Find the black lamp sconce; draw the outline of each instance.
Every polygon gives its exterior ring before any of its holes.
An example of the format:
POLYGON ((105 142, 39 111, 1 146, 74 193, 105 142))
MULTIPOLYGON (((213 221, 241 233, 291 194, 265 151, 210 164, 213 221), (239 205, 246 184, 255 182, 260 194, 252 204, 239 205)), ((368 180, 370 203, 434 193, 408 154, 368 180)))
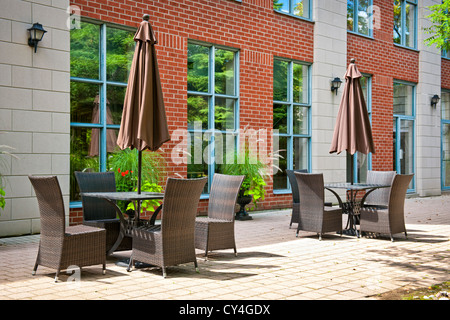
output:
POLYGON ((342 82, 340 78, 336 77, 331 81, 331 90, 332 92, 335 91, 337 96, 337 92, 339 88, 340 87, 342 82))
POLYGON ((431 105, 432 107, 436 107, 436 106, 440 99, 440 98, 437 94, 435 95, 431 98, 431 105))
POLYGON ((34 51, 36 54, 38 42, 40 42, 47 31, 45 30, 44 29, 42 25, 38 23, 34 23, 32 27, 28 29, 27 29, 29 33, 29 37, 28 42, 29 46, 34 47, 34 51))

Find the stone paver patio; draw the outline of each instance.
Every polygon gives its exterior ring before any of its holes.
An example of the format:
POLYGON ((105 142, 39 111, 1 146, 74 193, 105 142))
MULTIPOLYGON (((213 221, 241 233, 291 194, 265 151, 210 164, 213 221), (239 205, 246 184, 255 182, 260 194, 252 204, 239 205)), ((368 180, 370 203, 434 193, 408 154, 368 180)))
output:
POLYGON ((31 275, 37 252, 39 235, 26 236, 0 239, 0 300, 26 300, 30 299, 49 300, 119 300, 129 299, 188 300, 241 300, 245 299, 260 300, 358 300, 375 299, 376 295, 402 287, 418 288, 450 280, 450 195, 446 194, 438 197, 406 199, 405 214, 408 233, 408 240, 401 234, 395 235, 395 242, 391 242, 388 236, 366 237, 359 238, 327 233, 320 242, 314 233, 301 232, 297 239, 295 227, 289 228, 291 210, 283 210, 253 213, 253 221, 236 221, 237 258, 232 250, 214 251, 206 261, 198 250, 198 260, 200 271, 196 274, 193 263, 168 268, 166 280, 162 276, 161 270, 156 268, 138 269, 129 272, 117 261, 129 257, 130 251, 119 252, 108 258, 106 275, 102 275, 101 266, 86 267, 79 273, 69 274, 62 272, 58 283, 54 282, 55 270, 40 266, 35 276, 31 275))

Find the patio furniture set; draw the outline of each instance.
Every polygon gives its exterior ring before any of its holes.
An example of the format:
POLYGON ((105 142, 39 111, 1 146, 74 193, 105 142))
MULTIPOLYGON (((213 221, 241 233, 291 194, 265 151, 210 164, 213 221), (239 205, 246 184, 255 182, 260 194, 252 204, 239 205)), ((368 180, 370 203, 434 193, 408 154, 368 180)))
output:
MULTIPOLYGON (((98 264, 103 264, 103 274, 106 270, 106 257, 116 251, 131 250, 127 271, 131 271, 137 262, 159 267, 166 278, 166 267, 192 262, 198 269, 195 248, 204 250, 206 260, 211 250, 233 249, 237 255, 234 231, 235 204, 244 176, 215 174, 212 183, 206 217, 197 217, 198 203, 207 178, 189 179, 168 178, 163 193, 116 192, 114 172, 96 173, 75 172, 83 202, 83 225, 66 226, 62 193, 56 176, 47 177, 29 176, 37 197, 41 218, 41 231, 39 248, 33 274, 39 265, 56 269, 56 282, 61 270, 74 266, 81 267, 98 264), (124 214, 116 204, 117 199, 138 202, 147 199, 163 199, 162 204, 148 220, 141 219, 138 208, 134 214, 124 214), (160 223, 156 223, 156 217, 160 215, 160 223)), ((297 237, 300 230, 316 232, 321 240, 323 233, 348 231, 359 237, 362 232, 388 233, 393 241, 393 234, 402 232, 406 233, 403 208, 407 189, 413 175, 400 175, 393 172, 369 171, 366 184, 324 184, 323 174, 289 171, 293 195, 293 207, 291 223, 297 223, 297 237), (331 191, 337 198, 339 208, 325 202, 325 190, 331 191), (334 189, 344 187, 347 191, 347 198, 344 202, 334 189), (343 231, 342 214, 348 214, 347 225, 343 231), (359 191, 365 192, 360 201, 356 198, 359 191), (356 225, 360 226, 359 234, 356 225)))

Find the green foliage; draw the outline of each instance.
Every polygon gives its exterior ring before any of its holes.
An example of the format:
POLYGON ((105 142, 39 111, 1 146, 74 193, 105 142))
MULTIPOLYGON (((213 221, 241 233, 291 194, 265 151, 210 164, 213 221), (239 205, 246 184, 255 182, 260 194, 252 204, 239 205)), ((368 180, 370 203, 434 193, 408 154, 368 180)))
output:
MULTIPOLYGON (((3 156, 5 155, 17 158, 16 156, 10 153, 10 152, 13 148, 9 146, 5 145, 0 145, 0 168, 6 166, 6 163, 3 156)), ((0 172, 0 209, 4 209, 6 203, 5 198, 6 194, 4 189, 2 176, 1 169, 0 172)))
MULTIPOLYGON (((116 182, 116 187, 117 191, 137 191, 138 173, 138 152, 136 148, 132 150, 128 148, 111 154, 108 160, 109 170, 115 172, 116 182)), ((141 185, 141 191, 150 192, 161 192, 162 188, 159 184, 165 173, 165 162, 163 157, 159 152, 143 151, 142 156, 141 185)), ((160 205, 158 201, 149 200, 142 202, 141 211, 146 210, 154 211, 153 206, 156 205, 160 205)), ((121 203, 118 204, 121 208, 134 209, 133 205, 129 203, 121 203)))
POLYGON ((248 148, 244 148, 241 153, 235 153, 233 163, 228 163, 223 165, 223 173, 231 175, 244 175, 245 177, 242 183, 240 191, 240 195, 252 195, 254 205, 256 208, 258 202, 264 200, 266 190, 263 188, 267 185, 265 179, 267 166, 257 158, 257 156, 252 154, 248 148))
MULTIPOLYGON (((142 201, 141 206, 141 212, 146 211, 154 212, 155 208, 159 207, 162 202, 162 200, 152 199, 153 200, 148 200, 142 201)), ((142 192, 157 192, 159 193, 163 191, 163 187, 155 183, 151 183, 147 181, 142 184, 141 189, 142 192)), ((135 210, 135 206, 133 202, 130 202, 127 207, 126 209, 129 210, 135 210)), ((137 191, 137 189, 134 190, 137 191)))
POLYGON ((439 49, 444 50, 450 53, 450 0, 443 0, 442 4, 433 5, 428 7, 431 11, 431 14, 426 17, 432 22, 432 26, 428 28, 424 28, 425 33, 432 35, 424 40, 427 46, 435 45, 439 49))

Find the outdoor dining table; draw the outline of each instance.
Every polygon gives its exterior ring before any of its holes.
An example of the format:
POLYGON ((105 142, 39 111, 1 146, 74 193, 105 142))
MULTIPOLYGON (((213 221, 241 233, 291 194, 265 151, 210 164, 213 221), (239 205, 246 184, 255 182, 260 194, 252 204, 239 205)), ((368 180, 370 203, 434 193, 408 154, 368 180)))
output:
POLYGON ((334 194, 337 198, 339 202, 339 205, 342 209, 344 214, 348 214, 348 219, 346 227, 343 231, 344 234, 351 235, 355 235, 359 237, 357 229, 356 230, 357 220, 361 206, 364 202, 366 198, 369 194, 377 189, 390 187, 392 185, 386 184, 379 184, 353 183, 332 183, 328 184, 325 184, 325 188, 334 194), (342 201, 342 200, 336 191, 332 189, 346 189, 346 201, 342 201), (358 192, 365 192, 360 201, 358 199, 358 192))
MULTIPOLYGON (((140 218, 140 203, 145 200, 161 199, 165 198, 163 193, 149 192, 143 192, 139 193, 135 192, 86 192, 81 194, 83 196, 102 198, 115 208, 120 220, 120 229, 118 238, 114 244, 108 252, 108 255, 112 254, 119 246, 125 236, 131 237, 131 234, 133 227, 137 227, 142 221, 140 218), (117 201, 130 201, 134 202, 134 206, 136 209, 134 215, 129 215, 126 219, 124 214, 117 204, 117 201)), ((161 209, 161 205, 155 211, 150 219, 145 223, 154 224, 156 217, 161 209)))

